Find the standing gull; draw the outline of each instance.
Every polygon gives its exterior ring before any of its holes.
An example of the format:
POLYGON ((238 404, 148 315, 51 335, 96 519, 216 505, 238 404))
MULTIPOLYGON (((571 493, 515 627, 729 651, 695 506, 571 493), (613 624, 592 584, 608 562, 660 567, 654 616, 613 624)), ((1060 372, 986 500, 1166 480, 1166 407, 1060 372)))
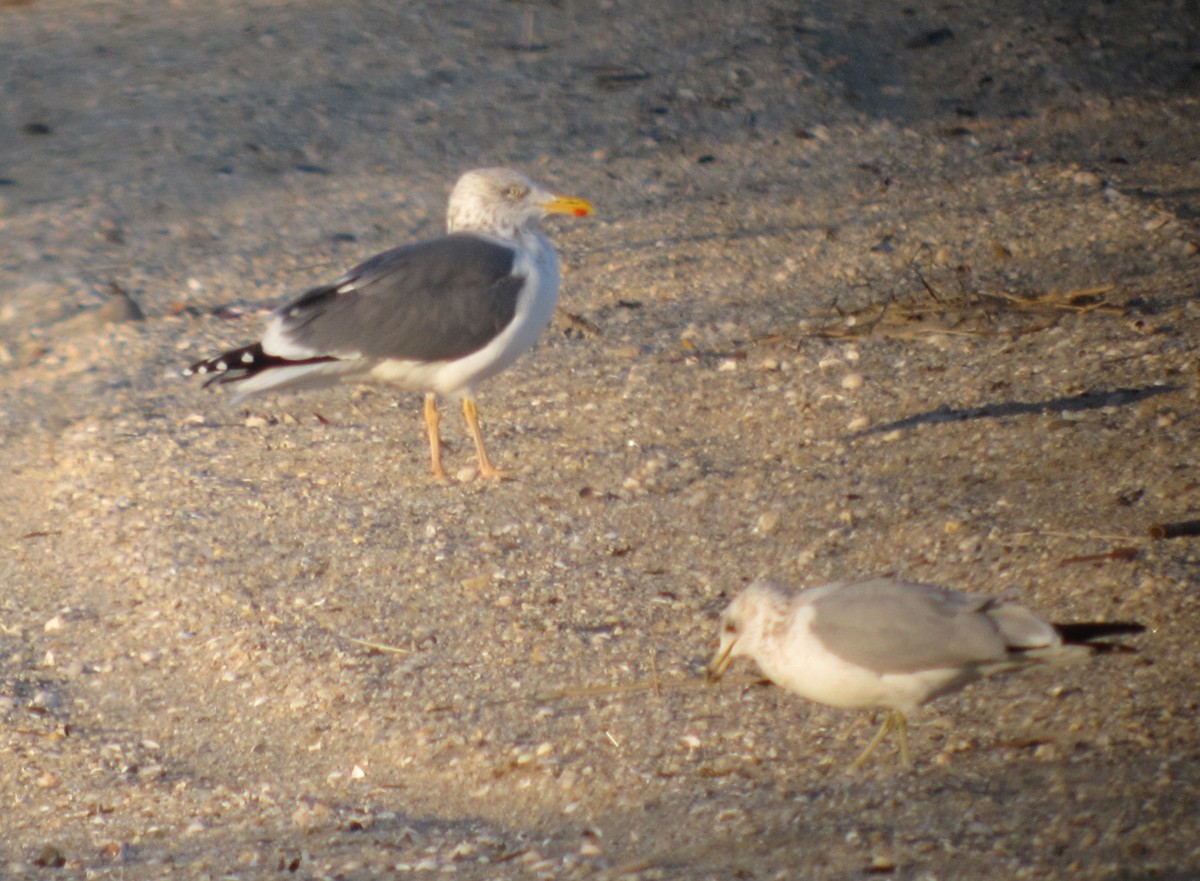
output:
POLYGON ((500 168, 470 170, 460 177, 449 199, 446 236, 389 250, 356 266, 331 283, 310 290, 272 312, 261 341, 193 364, 184 374, 213 375, 204 385, 238 383, 237 400, 263 391, 322 387, 344 382, 387 382, 426 393, 424 411, 434 477, 444 481, 436 395, 460 395, 467 425, 477 450, 480 478, 497 480, 504 474, 492 465, 484 446, 473 395, 476 384, 506 368, 533 346, 551 318, 559 292, 559 266, 555 250, 538 225, 546 214, 588 215, 593 208, 586 200, 552 194, 517 171, 500 168))
POLYGON ((770 681, 803 697, 843 709, 885 708, 889 711, 878 733, 851 767, 860 768, 890 730, 897 730, 903 762, 909 764, 905 713, 938 696, 959 689, 975 678, 1036 663, 1060 661, 1115 646, 1110 643, 1086 644, 1099 637, 1140 632, 1143 626, 1130 623, 1049 624, 1021 605, 885 576, 851 582, 836 582, 798 592, 773 582, 757 581, 739 594, 722 614, 719 648, 707 671, 710 682, 719 679, 736 656, 750 656, 770 681))

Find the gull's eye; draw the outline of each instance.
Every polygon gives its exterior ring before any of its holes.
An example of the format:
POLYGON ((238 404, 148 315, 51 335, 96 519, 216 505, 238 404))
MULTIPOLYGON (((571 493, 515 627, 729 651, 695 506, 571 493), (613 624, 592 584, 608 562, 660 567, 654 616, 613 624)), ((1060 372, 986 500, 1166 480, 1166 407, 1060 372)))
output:
POLYGON ((519 200, 523 198, 527 195, 528 191, 526 187, 519 185, 511 185, 505 189, 505 196, 512 200, 519 200))

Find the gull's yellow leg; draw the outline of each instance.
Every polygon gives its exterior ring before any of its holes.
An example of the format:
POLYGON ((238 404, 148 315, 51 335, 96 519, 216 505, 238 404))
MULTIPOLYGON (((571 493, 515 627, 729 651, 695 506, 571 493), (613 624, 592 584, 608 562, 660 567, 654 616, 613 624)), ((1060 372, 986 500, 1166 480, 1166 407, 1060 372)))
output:
POLYGON ((441 459, 441 446, 439 426, 440 418, 435 393, 426 393, 424 405, 424 415, 430 447, 432 470, 433 477, 439 481, 443 481, 448 479, 443 467, 441 459))
POLYGON ((494 467, 490 461, 485 449, 479 424, 477 410, 474 400, 470 397, 465 397, 463 401, 463 412, 476 448, 479 464, 479 479, 494 480, 501 480, 507 477, 506 473, 494 467))
POLYGON ((852 763, 850 767, 855 770, 859 769, 872 754, 889 732, 896 730, 898 734, 902 759, 905 765, 911 764, 907 740, 907 720, 902 712, 895 710, 889 710, 879 730, 863 752, 852 763))
POLYGON ((883 722, 878 731, 865 749, 851 764, 851 769, 857 769, 861 767, 891 730, 894 723, 892 712, 890 710, 885 717, 883 722))

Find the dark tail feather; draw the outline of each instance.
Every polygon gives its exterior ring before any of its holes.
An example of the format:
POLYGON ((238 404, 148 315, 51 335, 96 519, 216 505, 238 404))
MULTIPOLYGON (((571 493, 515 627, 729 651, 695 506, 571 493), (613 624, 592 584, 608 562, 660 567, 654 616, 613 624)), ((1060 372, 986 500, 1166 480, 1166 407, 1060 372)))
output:
POLYGON ((304 359, 289 359, 265 353, 260 343, 254 343, 192 364, 182 372, 184 376, 201 375, 210 377, 204 383, 205 388, 215 383, 220 384, 235 382, 272 368, 336 360, 331 356, 320 356, 304 359))
POLYGON ((1079 623, 1055 623, 1055 628, 1067 644, 1086 645, 1098 652, 1120 651, 1125 652, 1135 651, 1132 647, 1113 642, 1095 642, 1107 637, 1132 635, 1144 632, 1147 628, 1138 622, 1081 622, 1079 623))

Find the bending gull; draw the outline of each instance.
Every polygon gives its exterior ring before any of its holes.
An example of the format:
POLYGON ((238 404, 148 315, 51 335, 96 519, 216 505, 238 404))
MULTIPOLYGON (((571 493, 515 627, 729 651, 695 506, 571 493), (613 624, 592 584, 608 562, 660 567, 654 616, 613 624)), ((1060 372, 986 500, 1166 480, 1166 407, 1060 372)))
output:
POLYGON ((446 480, 441 455, 437 394, 460 396, 467 425, 476 448, 481 479, 498 479, 504 474, 492 465, 484 446, 472 390, 481 381, 505 369, 532 347, 551 319, 559 291, 559 266, 555 250, 538 225, 546 214, 588 215, 593 208, 586 200, 552 194, 517 171, 500 168, 470 170, 460 177, 449 199, 446 236, 386 251, 356 266, 332 282, 310 290, 273 311, 261 341, 194 363, 184 374, 212 375, 204 385, 237 383, 236 400, 270 390, 317 388, 344 382, 382 381, 426 392, 424 410, 434 478, 446 480))
POLYGON ((887 577, 848 582, 836 582, 797 592, 774 582, 758 581, 739 594, 722 614, 719 648, 707 671, 710 681, 718 680, 736 656, 749 656, 772 682, 803 697, 842 709, 883 708, 889 711, 878 733, 851 766, 859 768, 891 730, 897 731, 903 763, 910 764, 905 713, 938 696, 958 689, 980 676, 1043 662, 1060 661, 1115 647, 1112 643, 1086 644, 1100 637, 1141 632, 1145 628, 1133 623, 1100 623, 1052 625, 1015 603, 887 577))

